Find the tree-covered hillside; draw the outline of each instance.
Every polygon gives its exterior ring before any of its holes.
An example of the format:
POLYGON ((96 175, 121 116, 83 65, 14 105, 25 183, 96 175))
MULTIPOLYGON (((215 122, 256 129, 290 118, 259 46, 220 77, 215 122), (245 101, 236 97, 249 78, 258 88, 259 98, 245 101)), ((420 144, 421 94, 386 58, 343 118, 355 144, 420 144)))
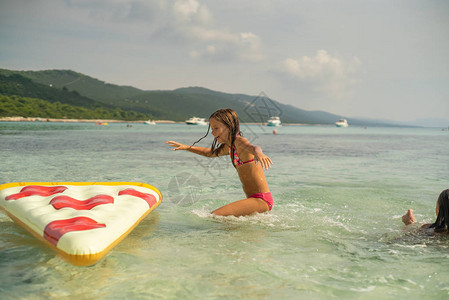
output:
POLYGON ((99 100, 124 99, 140 94, 142 91, 136 88, 127 86, 120 86, 106 83, 97 79, 69 70, 56 70, 34 71, 13 71, 4 69, 0 69, 0 75, 9 76, 16 74, 29 79, 36 83, 54 87, 60 89, 65 89, 69 91, 76 91, 80 94, 91 99, 99 100))
MULTIPOLYGON (((151 115, 156 119, 167 119, 177 121, 182 121, 193 116, 207 117, 214 111, 220 108, 229 107, 235 109, 244 122, 264 122, 268 116, 261 114, 262 119, 255 120, 248 111, 248 107, 254 104, 258 97, 239 94, 231 94, 213 91, 202 87, 195 87, 181 88, 171 91, 143 91, 132 87, 109 84, 97 79, 69 70, 21 71, 15 71, 0 69, 0 75, 11 77, 19 75, 28 79, 34 83, 43 85, 47 87, 51 86, 55 89, 68 91, 100 102, 104 105, 151 115)), ((291 106, 283 105, 270 99, 279 108, 276 114, 281 115, 283 122, 292 123, 330 124, 340 117, 330 114, 317 118, 311 113, 291 106)), ((87 103, 81 103, 83 107, 87 103)))
MULTIPOLYGON (((109 84, 97 79, 69 70, 23 71, 16 71, 0 69, 0 94, 11 96, 15 95, 39 99, 93 109, 101 107, 114 110, 119 109, 125 111, 133 112, 155 119, 163 119, 177 121, 183 121, 190 117, 195 116, 207 118, 211 113, 220 108, 232 108, 237 111, 242 122, 266 122, 269 116, 280 116, 283 123, 326 124, 333 125, 335 121, 343 117, 322 111, 306 111, 290 105, 286 105, 271 99, 262 92, 255 96, 219 92, 200 87, 193 87, 181 88, 170 91, 145 91, 132 87, 109 84)), ((350 125, 371 126, 385 126, 385 123, 347 118, 350 125)))
POLYGON ((34 82, 30 79, 13 73, 8 76, 0 74, 0 117, 13 116, 51 118, 72 118, 95 119, 141 120, 152 118, 152 115, 133 111, 129 111, 82 96, 76 91, 69 91, 65 88, 59 89, 53 86, 48 86, 34 82))
POLYGON ((129 121, 134 120, 144 120, 148 118, 148 116, 140 113, 124 111, 120 109, 107 109, 100 107, 92 109, 56 102, 52 103, 44 100, 25 97, 0 95, 0 117, 16 116, 29 117, 51 118, 62 119, 104 119, 125 120, 129 121))

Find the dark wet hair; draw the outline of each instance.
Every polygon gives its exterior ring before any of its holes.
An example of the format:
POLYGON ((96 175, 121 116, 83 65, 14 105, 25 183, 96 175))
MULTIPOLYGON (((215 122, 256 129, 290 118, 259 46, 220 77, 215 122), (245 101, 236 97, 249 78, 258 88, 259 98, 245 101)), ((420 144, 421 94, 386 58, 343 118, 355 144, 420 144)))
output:
POLYGON ((436 220, 435 223, 431 224, 428 228, 433 228, 437 232, 441 232, 449 229, 449 189, 445 189, 447 190, 442 191, 438 198, 437 204, 439 209, 438 215, 436 220))
MULTIPOLYGON (((234 160, 232 158, 234 157, 235 149, 234 145, 237 135, 242 135, 241 131, 240 133, 238 114, 232 109, 229 108, 225 109, 221 109, 214 112, 208 119, 215 119, 223 124, 229 129, 231 142, 231 160, 235 168, 234 160)), ((219 144, 215 137, 212 143, 211 150, 212 154, 218 156, 218 155, 225 145, 223 144, 219 144)), ((207 132, 204 136, 191 145, 193 146, 207 136, 210 130, 210 124, 209 124, 207 132)))

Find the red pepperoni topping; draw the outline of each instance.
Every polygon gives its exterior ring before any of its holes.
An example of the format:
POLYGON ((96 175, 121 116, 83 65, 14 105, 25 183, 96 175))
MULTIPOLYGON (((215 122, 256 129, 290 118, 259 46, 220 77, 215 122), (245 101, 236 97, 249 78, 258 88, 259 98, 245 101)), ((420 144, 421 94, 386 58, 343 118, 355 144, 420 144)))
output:
POLYGON ((44 234, 44 238, 54 245, 56 246, 60 238, 65 234, 69 232, 76 231, 82 231, 106 227, 106 225, 99 223, 91 218, 85 217, 76 217, 69 219, 52 221, 45 227, 44 234))
POLYGON ((40 196, 50 196, 55 194, 64 192, 67 188, 68 187, 62 186, 46 186, 31 185, 29 186, 23 187, 19 193, 13 194, 6 197, 5 200, 16 200, 24 197, 35 196, 35 195, 40 196))
POLYGON ((89 210, 96 206, 104 204, 113 204, 115 199, 111 196, 101 194, 90 198, 86 200, 78 200, 68 196, 64 195, 54 197, 50 202, 53 207, 58 210, 62 208, 70 207, 76 210, 89 210))
POLYGON ((121 195, 129 195, 137 197, 142 199, 146 201, 148 204, 150 208, 154 205, 157 201, 154 195, 146 193, 143 193, 131 188, 129 188, 124 190, 123 190, 118 193, 119 197, 121 195))

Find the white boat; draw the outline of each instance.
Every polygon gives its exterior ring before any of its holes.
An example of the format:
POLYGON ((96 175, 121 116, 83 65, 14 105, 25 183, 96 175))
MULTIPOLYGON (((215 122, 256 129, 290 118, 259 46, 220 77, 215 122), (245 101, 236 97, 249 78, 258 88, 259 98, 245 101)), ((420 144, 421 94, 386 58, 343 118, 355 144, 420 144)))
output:
POLYGON ((206 125, 208 124, 204 118, 194 117, 191 118, 185 121, 187 123, 185 124, 192 125, 206 125))
POLYGON ((341 119, 339 120, 334 124, 338 127, 348 127, 348 124, 346 119, 341 119))
POLYGON ((271 117, 267 122, 267 126, 281 126, 281 122, 279 117, 271 117))
POLYGON ((152 120, 147 120, 149 121, 145 121, 144 124, 149 125, 156 125, 156 122, 152 120))

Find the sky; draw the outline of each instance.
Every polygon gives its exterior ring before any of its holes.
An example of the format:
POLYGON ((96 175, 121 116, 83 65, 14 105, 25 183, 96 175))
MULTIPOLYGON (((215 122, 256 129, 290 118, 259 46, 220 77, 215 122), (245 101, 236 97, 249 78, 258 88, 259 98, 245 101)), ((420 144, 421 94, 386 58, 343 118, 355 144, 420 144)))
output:
POLYGON ((76 0, 0 0, 0 68, 23 70, 69 69, 116 85, 129 85, 145 90, 171 90, 182 87, 199 86, 223 92, 258 96, 262 92, 276 101, 307 110, 320 110, 346 117, 382 119, 404 122, 428 118, 449 119, 449 0, 272 0, 76 0))

